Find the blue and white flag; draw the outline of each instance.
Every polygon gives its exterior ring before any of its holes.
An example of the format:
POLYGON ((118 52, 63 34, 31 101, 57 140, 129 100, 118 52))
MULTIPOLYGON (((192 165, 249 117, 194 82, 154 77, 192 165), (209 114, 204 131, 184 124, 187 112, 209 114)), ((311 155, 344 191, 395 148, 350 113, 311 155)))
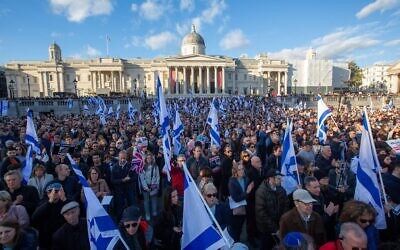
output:
POLYGON ((28 109, 27 114, 27 121, 26 130, 25 143, 32 146, 32 150, 38 155, 41 155, 41 152, 39 140, 37 135, 33 121, 33 115, 32 111, 28 109))
POLYGON ((108 110, 107 116, 111 117, 112 115, 113 117, 114 111, 113 113, 113 109, 111 105, 108 110))
POLYGON ((226 245, 224 239, 213 225, 213 223, 206 209, 205 205, 201 199, 200 194, 192 178, 190 178, 188 170, 184 167, 184 188, 183 221, 183 232, 181 250, 218 249, 226 245))
POLYGON ((209 116, 208 114, 207 120, 207 124, 209 124, 211 128, 210 129, 211 145, 215 145, 219 148, 221 148, 221 144, 219 131, 218 116, 218 111, 216 106, 216 102, 215 97, 212 102, 211 101, 209 116))
POLYGON ((31 176, 33 167, 33 154, 32 147, 33 146, 29 145, 26 153, 25 164, 24 168, 22 169, 23 181, 26 185, 27 184, 31 176))
POLYGON ((105 117, 104 110, 100 102, 99 105, 97 109, 96 110, 95 114, 98 115, 101 123, 101 125, 105 125, 107 123, 105 117))
POLYGON ((70 97, 69 99, 68 97, 67 102, 68 109, 72 109, 73 107, 73 101, 70 97))
POLYGON ((319 139, 319 142, 323 144, 326 142, 326 135, 327 129, 325 125, 324 124, 325 120, 332 115, 332 111, 328 108, 322 99, 322 98, 319 94, 317 98, 318 102, 318 111, 317 135, 319 139))
POLYGON ((119 120, 121 107, 119 102, 116 109, 116 120, 119 120))
POLYGON ((177 107, 175 107, 175 113, 173 129, 173 141, 174 151, 174 155, 179 155, 179 153, 181 150, 182 146, 180 140, 182 132, 183 134, 184 128, 180 118, 179 112, 177 107))
POLYGON ((66 154, 71 164, 73 170, 77 176, 82 186, 84 192, 85 198, 87 224, 88 228, 88 236, 91 250, 109 250, 113 249, 118 240, 121 240, 125 247, 129 250, 129 248, 123 240, 118 229, 115 225, 112 219, 105 210, 89 185, 82 173, 80 169, 70 155, 71 154, 66 154))
POLYGON ((358 168, 357 166, 356 182, 356 186, 355 190, 354 199, 367 203, 374 207, 377 213, 375 225, 378 229, 386 229, 386 222, 385 218, 384 207, 382 203, 382 199, 377 178, 377 174, 380 169, 380 167, 374 143, 369 122, 367 113, 365 107, 364 112, 363 127, 360 146, 358 168))
POLYGON ((282 180, 281 185, 286 191, 287 195, 291 194, 296 188, 298 184, 294 171, 297 171, 297 166, 296 157, 293 144, 292 135, 291 137, 292 129, 292 123, 287 120, 287 125, 284 136, 282 153, 281 158, 282 165, 281 168, 281 174, 284 175, 282 180))
POLYGON ((134 122, 134 116, 136 111, 130 100, 128 100, 128 111, 129 123, 132 125, 134 122))
POLYGON ((170 176, 169 173, 171 169, 170 163, 171 157, 171 146, 169 134, 170 126, 170 122, 167 111, 165 99, 163 94, 162 87, 159 77, 157 77, 157 90, 158 102, 159 118, 159 122, 161 129, 161 133, 163 149, 163 153, 165 164, 163 170, 167 172, 168 180, 170 180, 170 176))
POLYGON ((7 100, 1 100, 0 103, 0 116, 6 116, 8 115, 9 105, 9 101, 7 100))
POLYGON ((83 111, 89 113, 90 111, 88 105, 85 104, 83 107, 83 111))

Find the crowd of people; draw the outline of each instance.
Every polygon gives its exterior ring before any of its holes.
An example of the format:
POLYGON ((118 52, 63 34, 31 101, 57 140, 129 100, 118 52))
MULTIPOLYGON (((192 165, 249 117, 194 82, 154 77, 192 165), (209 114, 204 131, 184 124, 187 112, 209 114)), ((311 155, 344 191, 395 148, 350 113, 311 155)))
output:
MULTIPOLYGON (((391 149, 385 141, 391 139, 400 139, 400 118, 398 109, 381 111, 377 110, 370 114, 370 122, 382 171, 384 185, 388 201, 385 205, 387 228, 379 231, 375 226, 376 211, 368 204, 353 199, 357 177, 351 167, 352 159, 358 155, 361 138, 362 120, 361 107, 333 111, 333 119, 328 120, 327 142, 322 146, 316 137, 317 115, 315 110, 298 107, 284 107, 277 98, 245 97, 219 98, 219 128, 221 147, 211 144, 210 129, 206 124, 211 98, 183 98, 167 100, 167 107, 177 106, 184 128, 181 138, 181 150, 169 161, 171 181, 167 180, 162 142, 152 99, 143 100, 133 121, 124 113, 118 118, 109 116, 103 125, 97 115, 67 115, 61 116, 34 114, 34 121, 42 153, 34 156, 32 175, 27 183, 23 182, 22 172, 26 161, 26 118, 4 117, 0 119, 1 160, 0 177, 0 243, 4 249, 90 249, 85 208, 85 196, 67 154, 75 161, 99 200, 112 195, 112 202, 104 206, 120 229, 121 235, 130 249, 181 249, 184 191, 184 172, 182 168, 187 167, 205 200, 222 229, 226 229, 237 246, 264 249, 400 249, 400 162, 395 150, 391 149), (298 187, 289 195, 281 185, 282 145, 287 118, 293 119, 292 139, 296 154, 298 187), (143 171, 132 167, 132 161, 143 159, 143 171)), ((114 249, 125 249, 125 245, 119 241, 114 249)), ((172 119, 174 112, 170 109, 172 119)))

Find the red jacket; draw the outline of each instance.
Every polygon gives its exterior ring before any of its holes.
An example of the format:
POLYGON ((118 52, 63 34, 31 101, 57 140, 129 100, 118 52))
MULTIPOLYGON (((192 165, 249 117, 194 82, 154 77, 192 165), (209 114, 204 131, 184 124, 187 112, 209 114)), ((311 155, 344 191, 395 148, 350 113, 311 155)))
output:
POLYGON ((172 187, 176 189, 179 197, 183 197, 184 195, 184 174, 183 170, 179 167, 174 165, 175 164, 171 164, 171 169, 170 173, 171 179, 171 183, 172 187))
POLYGON ((337 241, 332 241, 328 242, 320 247, 319 250, 342 250, 343 248, 341 247, 340 240, 335 240, 337 241))

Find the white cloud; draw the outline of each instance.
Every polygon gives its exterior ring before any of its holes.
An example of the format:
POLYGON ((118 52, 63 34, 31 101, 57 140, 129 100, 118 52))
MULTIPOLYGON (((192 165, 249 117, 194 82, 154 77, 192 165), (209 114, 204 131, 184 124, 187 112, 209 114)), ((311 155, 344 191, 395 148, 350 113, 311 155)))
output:
POLYGON ((177 41, 175 35, 168 31, 165 31, 165 32, 147 37, 145 40, 145 45, 151 49, 154 50, 156 50, 164 48, 170 43, 175 42, 177 41))
POLYGON ((97 57, 101 55, 101 52, 95 48, 90 46, 91 45, 87 45, 86 54, 90 57, 97 57))
POLYGON ((138 8, 137 4, 132 3, 131 6, 131 11, 135 12, 139 9, 138 8))
POLYGON ((400 44, 400 39, 395 39, 397 40, 392 40, 385 43, 384 45, 387 46, 399 46, 400 44))
POLYGON ((219 43, 220 47, 226 50, 234 49, 243 47, 248 45, 250 42, 245 36, 242 31, 243 30, 238 29, 234 29, 225 35, 219 43))
POLYGON ((176 26, 176 30, 180 36, 183 36, 187 34, 190 30, 190 24, 191 26, 190 22, 185 22, 187 23, 181 23, 183 24, 177 23, 176 26))
POLYGON ((158 3, 157 1, 153 0, 146 0, 145 2, 140 5, 140 12, 143 17, 148 20, 157 20, 162 16, 165 9, 163 3, 158 3))
POLYGON ((113 8, 112 3, 111 5, 111 0, 50 0, 50 4, 53 10, 57 14, 62 14, 66 15, 68 20, 72 22, 80 22, 84 21, 87 17, 99 15, 106 15, 110 14, 113 8))
POLYGON ((348 58, 350 54, 358 50, 373 47, 381 42, 375 38, 380 32, 379 24, 371 23, 366 25, 342 28, 338 29, 333 32, 317 38, 313 40, 307 45, 294 48, 286 48, 270 54, 270 56, 274 58, 293 59, 305 59, 306 52, 311 47, 316 50, 318 58, 331 59, 348 58))
POLYGON ((142 39, 140 37, 136 36, 132 36, 130 41, 124 45, 124 48, 128 48, 133 47, 131 46, 137 47, 141 46, 142 42, 142 39))
POLYGON ((230 16, 225 16, 222 18, 222 22, 220 23, 220 27, 219 25, 217 32, 219 33, 222 33, 224 31, 227 24, 230 19, 230 16))
POLYGON ((364 18, 377 11, 381 11, 381 13, 385 11, 393 8, 400 4, 400 1, 398 0, 375 0, 374 2, 367 5, 360 10, 356 15, 356 17, 360 19, 364 18))
POLYGON ((61 36, 62 35, 58 32, 53 31, 53 33, 52 31, 50 35, 52 38, 56 38, 61 36))
POLYGON ((186 11, 192 12, 195 8, 195 4, 194 0, 180 0, 180 10, 183 11, 188 10, 186 11))
POLYGON ((201 16, 205 23, 213 23, 215 17, 221 14, 226 9, 226 5, 224 0, 213 0, 211 1, 211 5, 209 8, 202 11, 202 15, 201 16))
POLYGON ((73 59, 82 59, 82 54, 78 53, 76 53, 69 56, 69 57, 73 59))

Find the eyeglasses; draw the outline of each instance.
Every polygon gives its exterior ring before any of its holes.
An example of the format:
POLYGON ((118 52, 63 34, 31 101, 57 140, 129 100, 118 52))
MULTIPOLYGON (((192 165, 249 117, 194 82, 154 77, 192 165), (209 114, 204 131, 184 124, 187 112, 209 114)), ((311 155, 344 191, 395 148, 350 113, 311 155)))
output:
POLYGON ((360 221, 360 223, 365 224, 367 223, 372 224, 376 221, 374 220, 369 220, 363 219, 359 219, 360 221))
POLYGON ((243 155, 243 158, 248 157, 250 156, 248 155, 243 155))
POLYGON ((137 228, 138 224, 137 222, 133 222, 135 223, 124 224, 124 226, 127 230, 128 229, 131 227, 135 228, 136 226, 137 228))
POLYGON ((46 191, 48 192, 46 193, 50 193, 54 190, 55 193, 58 193, 60 191, 57 189, 51 189, 46 191))
POLYGON ((214 194, 207 194, 205 195, 209 198, 213 197, 217 197, 217 193, 212 193, 214 194))

